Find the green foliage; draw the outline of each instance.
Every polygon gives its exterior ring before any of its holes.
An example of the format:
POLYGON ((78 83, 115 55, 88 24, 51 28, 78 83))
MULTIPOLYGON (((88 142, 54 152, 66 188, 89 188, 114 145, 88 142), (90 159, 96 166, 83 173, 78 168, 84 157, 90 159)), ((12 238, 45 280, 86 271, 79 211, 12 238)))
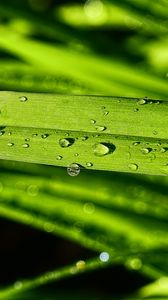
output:
MULTIPOLYGON (((17 300, 38 299, 46 300, 59 299, 95 299, 87 289, 84 294, 79 290, 68 292, 63 289, 50 290, 50 283, 80 276, 92 271, 122 265, 127 271, 148 278, 148 283, 136 290, 133 286, 130 295, 117 293, 117 299, 166 299, 168 295, 167 287, 168 269, 167 257, 168 235, 167 231, 168 225, 167 176, 145 176, 140 174, 168 175, 167 103, 168 98, 167 71, 168 62, 167 51, 167 23, 168 5, 166 0, 152 1, 111 0, 105 1, 96 0, 82 1, 31 1, 8 0, 0 2, 0 159, 0 216, 43 232, 49 235, 62 237, 94 252, 93 259, 77 260, 72 264, 28 278, 16 278, 16 283, 0 288, 0 298, 17 300), (73 163, 78 164, 81 169, 80 175, 74 178, 68 175, 63 167, 67 167, 73 163), (133 174, 106 172, 102 170, 128 172, 133 174), (45 293, 41 287, 47 285, 45 293), (39 164, 54 165, 44 166, 39 164)), ((95 298, 107 300, 116 295, 102 295, 95 298)), ((72 168, 68 172, 79 172, 72 168)))

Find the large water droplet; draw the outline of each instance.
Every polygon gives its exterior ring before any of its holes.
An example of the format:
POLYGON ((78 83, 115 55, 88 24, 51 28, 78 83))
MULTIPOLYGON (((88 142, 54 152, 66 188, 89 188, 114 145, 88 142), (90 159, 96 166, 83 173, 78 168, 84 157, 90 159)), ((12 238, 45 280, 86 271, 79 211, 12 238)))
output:
POLYGON ((59 145, 64 148, 71 146, 74 142, 74 139, 70 138, 72 139, 68 138, 64 138, 59 140, 59 145))
POLYGON ((96 144, 95 144, 93 148, 93 151, 96 156, 102 156, 107 155, 110 151, 109 147, 104 144, 100 143, 96 144))
POLYGON ((132 171, 136 171, 138 169, 138 165, 133 163, 132 163, 128 165, 129 169, 132 171))
POLYGON ((102 262, 107 262, 109 260, 110 256, 108 252, 102 252, 99 257, 102 262))
POLYGON ((97 131, 101 132, 107 129, 106 128, 105 126, 97 125, 95 127, 97 131))
POLYGON ((80 166, 78 165, 79 164, 73 163, 67 167, 67 173, 71 176, 75 176, 79 175, 80 171, 80 166))
POLYGON ((29 99, 25 96, 21 96, 20 98, 19 96, 19 100, 22 102, 24 102, 28 100, 29 99))

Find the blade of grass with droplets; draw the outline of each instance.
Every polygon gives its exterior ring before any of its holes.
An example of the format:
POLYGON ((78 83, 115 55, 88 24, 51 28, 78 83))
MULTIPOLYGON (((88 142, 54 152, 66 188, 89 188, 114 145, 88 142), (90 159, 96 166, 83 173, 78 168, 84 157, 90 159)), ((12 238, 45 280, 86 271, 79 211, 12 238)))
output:
POLYGON ((15 32, 1 26, 0 31, 0 46, 12 53, 18 56, 32 64, 39 67, 44 71, 50 72, 52 74, 58 74, 71 77, 86 83, 87 86, 95 90, 99 93, 107 94, 112 93, 116 95, 138 96, 143 97, 145 96, 157 98, 166 98, 167 96, 168 89, 166 80, 157 77, 135 68, 135 66, 130 67, 130 66, 122 62, 118 62, 87 53, 81 53, 73 50, 67 51, 68 47, 58 47, 22 37, 22 36, 15 32))
POLYGON ((1 108, 0 121, 1 130, 0 141, 1 149, 0 158, 46 164, 62 166, 66 167, 74 163, 82 168, 86 168, 104 170, 112 170, 126 172, 166 175, 168 173, 167 156, 167 116, 168 102, 163 100, 159 101, 144 99, 135 99, 111 97, 62 95, 48 94, 33 94, 28 93, 24 94, 12 92, 0 92, 0 110, 1 108))

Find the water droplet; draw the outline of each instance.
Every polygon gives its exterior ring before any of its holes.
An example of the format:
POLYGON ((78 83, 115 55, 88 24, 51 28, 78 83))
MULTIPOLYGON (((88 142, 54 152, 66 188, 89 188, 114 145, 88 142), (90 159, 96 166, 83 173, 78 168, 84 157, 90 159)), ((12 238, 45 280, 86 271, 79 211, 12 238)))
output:
POLYGON ((109 111, 105 111, 103 115, 106 116, 109 114, 109 111))
POLYGON ((16 281, 14 284, 14 288, 18 290, 22 288, 23 285, 21 281, 16 281))
POLYGON ((88 167, 92 167, 93 165, 93 163, 89 162, 87 162, 86 165, 88 167))
POLYGON ((6 131, 0 131, 0 136, 2 136, 5 132, 6 131))
POLYGON ((21 146, 24 148, 29 148, 29 144, 26 143, 21 146))
POLYGON ((12 132, 9 132, 8 135, 11 136, 12 134, 12 132))
POLYGON ((153 132, 154 135, 157 135, 158 133, 155 129, 153 132))
POLYGON ((91 124, 95 124, 97 122, 95 120, 91 119, 90 122, 91 124))
POLYGON ((58 160, 62 160, 62 156, 59 155, 55 158, 58 160))
POLYGON ((73 163, 67 167, 67 173, 71 176, 75 176, 79 175, 80 171, 80 166, 78 165, 79 164, 73 163))
POLYGON ((134 112, 138 112, 139 110, 140 109, 136 108, 135 107, 134 112))
POLYGON ((68 139, 70 138, 66 139, 68 138, 64 138, 59 140, 59 145, 64 148, 71 146, 74 142, 74 139, 68 139))
POLYGON ((34 197, 38 195, 39 189, 37 185, 29 185, 27 189, 28 196, 29 195, 34 197))
POLYGON ((141 143, 139 142, 133 142, 132 146, 133 144, 133 146, 137 146, 141 143))
POLYGON ((110 256, 108 252, 102 252, 102 254, 101 252, 99 257, 102 262, 107 262, 109 260, 110 256))
POLYGON ((50 223, 51 222, 46 222, 44 225, 44 230, 49 233, 49 232, 53 232, 54 230, 54 224, 50 223))
POLYGON ((132 163, 128 165, 129 169, 132 171, 136 171, 138 169, 138 165, 133 163, 132 163))
POLYGON ((88 137, 86 136, 84 136, 80 138, 82 139, 80 140, 84 141, 88 139, 88 137))
POLYGON ((106 109, 106 107, 105 106, 101 106, 101 109, 106 109))
POLYGON ((146 102, 147 99, 145 97, 144 99, 140 99, 136 102, 140 105, 142 105, 146 104, 147 100, 146 102))
POLYGON ((107 129, 105 128, 107 127, 98 125, 96 126, 95 127, 97 131, 101 132, 107 129))
POLYGON ((14 146, 14 143, 8 143, 7 145, 10 147, 14 146))
POLYGON ((141 150, 142 154, 148 154, 151 150, 151 148, 142 148, 141 150))
POLYGON ((21 96, 20 98, 19 96, 19 100, 22 102, 24 102, 28 100, 29 99, 25 96, 21 96))
POLYGON ((76 268, 79 270, 83 270, 84 269, 86 264, 85 265, 85 261, 81 260, 76 263, 76 268))
POLYGON ((30 141, 30 139, 28 138, 26 138, 25 141, 26 142, 30 141))
POLYGON ((37 137, 39 135, 36 133, 31 135, 33 136, 31 137, 37 137))
POLYGON ((48 134, 44 134, 40 136, 44 139, 48 137, 50 135, 48 134))
POLYGON ((86 203, 85 203, 83 207, 84 212, 87 214, 93 214, 95 210, 95 207, 93 203, 88 203, 90 202, 86 203))
POLYGON ((74 156, 77 156, 75 157, 79 156, 79 153, 75 153, 74 156))
POLYGON ((162 153, 166 152, 167 150, 168 149, 163 147, 159 149, 159 152, 162 153))
POLYGON ((159 105, 160 103, 160 101, 156 101, 155 104, 159 105))
POLYGON ((105 144, 99 143, 97 144, 95 144, 93 148, 93 151, 96 156, 102 156, 107 155, 110 151, 110 149, 105 144))
POLYGON ((128 267, 134 270, 139 270, 142 266, 142 261, 138 258, 131 258, 133 259, 129 259, 126 264, 128 267))

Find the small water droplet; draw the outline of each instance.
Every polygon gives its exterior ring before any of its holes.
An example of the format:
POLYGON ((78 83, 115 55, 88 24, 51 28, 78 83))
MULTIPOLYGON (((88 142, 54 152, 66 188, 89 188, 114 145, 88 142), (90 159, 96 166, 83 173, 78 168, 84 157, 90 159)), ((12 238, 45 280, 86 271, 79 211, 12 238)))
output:
POLYGON ((142 154, 147 154, 152 150, 149 148, 142 148, 141 150, 142 154))
POLYGON ((48 137, 50 135, 48 134, 44 134, 40 136, 44 139, 48 137))
POLYGON ((133 163, 132 163, 128 165, 129 169, 132 171, 136 171, 138 169, 138 165, 133 163))
POLYGON ((101 106, 101 109, 106 109, 106 107, 105 106, 101 106))
POLYGON ((140 109, 136 108, 135 107, 134 112, 138 112, 139 110, 140 109))
POLYGON ((62 160, 62 156, 59 155, 55 158, 58 160, 62 160))
POLYGON ((138 258, 131 258, 133 259, 129 259, 126 264, 128 267, 134 270, 139 270, 142 266, 142 261, 138 258))
POLYGON ((75 157, 79 156, 79 153, 75 153, 74 156, 77 156, 75 157))
POLYGON ((39 189, 37 185, 29 185, 27 189, 28 196, 29 195, 34 197, 38 195, 39 189))
POLYGON ((92 167, 93 165, 93 163, 89 162, 87 162, 86 165, 88 167, 92 167))
POLYGON ((25 96, 21 96, 20 98, 19 96, 19 100, 22 102, 24 102, 28 100, 29 99, 25 96))
POLYGON ((14 146, 14 143, 8 143, 7 145, 10 147, 14 146))
POLYGON ((77 270, 81 270, 85 269, 85 265, 86 265, 85 261, 81 260, 77 262, 76 265, 77 270))
POLYGON ((6 131, 0 131, 0 136, 2 136, 5 132, 6 131))
POLYGON ((158 133, 155 129, 153 132, 154 135, 157 135, 158 133))
POLYGON ((88 203, 90 202, 86 203, 85 203, 83 207, 84 212, 87 214, 93 214, 95 210, 95 207, 93 203, 88 203))
POLYGON ((80 140, 84 141, 88 139, 88 137, 86 136, 84 136, 80 138, 82 139, 80 140))
POLYGON ((90 122, 91 124, 95 124, 97 122, 95 120, 91 119, 90 122))
POLYGON ((109 114, 109 111, 105 111, 103 115, 106 116, 109 114))
POLYGON ((17 290, 21 289, 23 285, 21 281, 16 281, 14 284, 14 288, 17 290))
POLYGON ((38 135, 39 134, 36 133, 32 134, 32 137, 37 137, 38 135))
POLYGON ((107 145, 100 143, 96 144, 93 146, 93 151, 96 156, 102 156, 107 155, 110 151, 109 147, 107 145))
POLYGON ((109 260, 110 256, 108 252, 102 252, 102 254, 101 252, 99 257, 102 262, 107 262, 109 260))
POLYGON ((21 146, 24 148, 29 148, 29 144, 26 143, 21 146))
POLYGON ((12 134, 12 132, 9 132, 8 135, 11 136, 12 134))
POLYGON ((155 104, 159 105, 160 103, 160 101, 156 101, 155 104))
POLYGON ((26 142, 30 141, 30 139, 28 138, 26 138, 25 141, 26 142))
POLYGON ((144 99, 140 99, 136 102, 140 105, 142 105, 146 104, 147 100, 146 102, 147 99, 145 97, 144 99))
POLYGON ((74 139, 68 139, 70 138, 66 139, 68 138, 64 138, 59 140, 59 145, 64 148, 71 146, 74 142, 74 139))
POLYGON ((78 165, 79 164, 73 163, 67 167, 67 173, 71 176, 75 176, 79 175, 80 171, 80 166, 78 165))
POLYGON ((160 153, 163 153, 167 151, 167 148, 161 147, 159 150, 160 153))
POLYGON ((97 131, 101 132, 106 130, 106 128, 107 127, 98 125, 96 126, 95 127, 97 131))
POLYGON ((133 144, 133 146, 137 146, 141 143, 139 142, 133 142, 132 146, 133 144))

